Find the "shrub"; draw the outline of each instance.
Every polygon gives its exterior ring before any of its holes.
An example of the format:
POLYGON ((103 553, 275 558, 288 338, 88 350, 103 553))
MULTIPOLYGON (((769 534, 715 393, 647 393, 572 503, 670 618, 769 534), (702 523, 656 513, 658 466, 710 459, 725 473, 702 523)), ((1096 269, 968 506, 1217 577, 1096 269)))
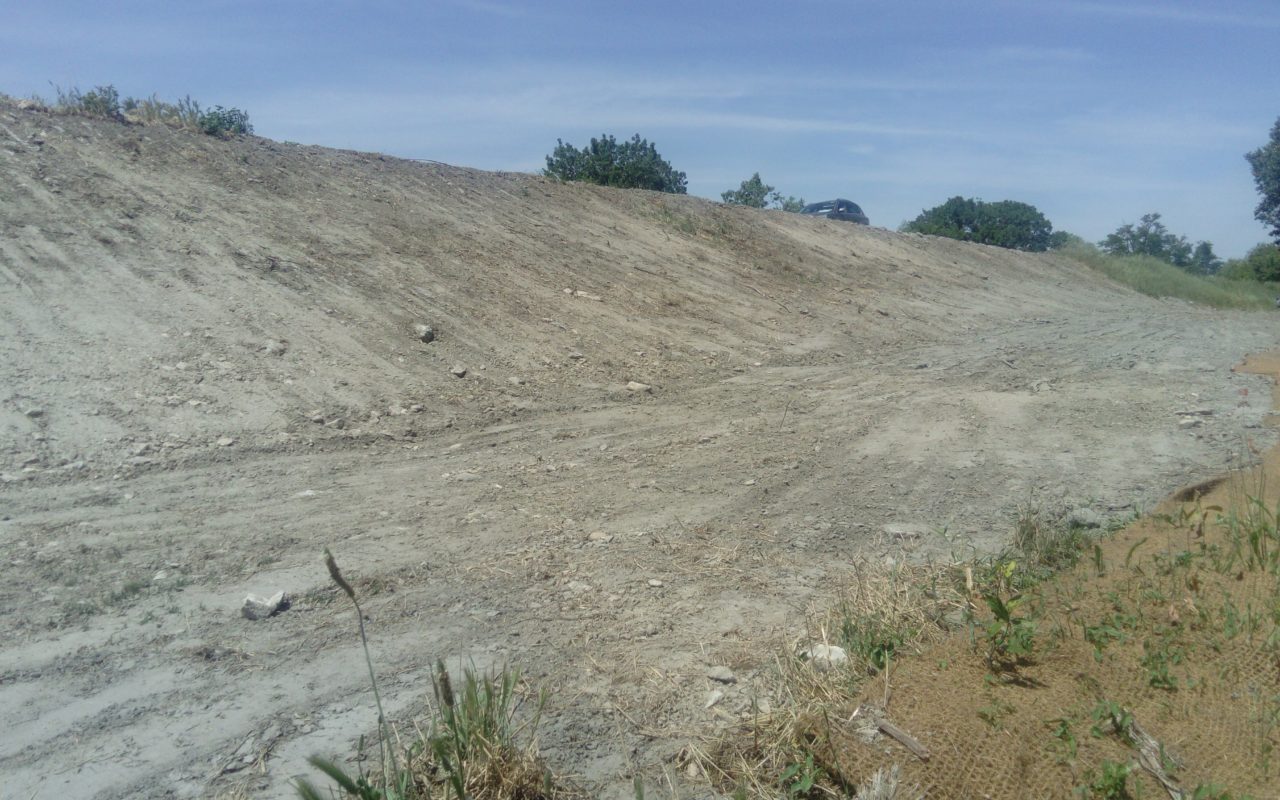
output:
POLYGON ((915 219, 904 224, 902 230, 1027 251, 1044 251, 1051 246, 1052 225, 1046 217, 1032 205, 1015 201, 986 202, 982 200, 957 196, 940 205, 924 211, 915 219))
POLYGON ((204 133, 225 138, 235 135, 247 135, 253 133, 253 128, 249 121, 248 113, 237 108, 224 109, 221 105, 199 115, 199 128, 204 133))
POLYGON ((589 146, 578 149, 558 139, 556 149, 546 159, 545 175, 567 181, 581 181, 622 188, 639 188, 678 194, 687 193, 686 173, 676 170, 658 154, 654 145, 636 134, 632 139, 619 143, 612 135, 603 135, 600 139, 592 138, 589 146))
POLYGON ((60 87, 55 86, 57 99, 53 109, 66 113, 73 113, 117 119, 122 118, 119 94, 112 84, 98 86, 87 92, 82 92, 75 86, 64 92, 60 87))

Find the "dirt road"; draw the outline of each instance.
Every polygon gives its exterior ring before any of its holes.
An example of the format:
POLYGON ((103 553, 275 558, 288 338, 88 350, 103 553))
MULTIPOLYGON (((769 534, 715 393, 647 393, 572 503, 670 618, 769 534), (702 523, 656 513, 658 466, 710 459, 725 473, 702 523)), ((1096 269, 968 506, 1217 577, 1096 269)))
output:
POLYGON ((362 591, 388 711, 404 722, 424 709, 432 662, 516 665, 551 693, 541 741, 554 767, 577 774, 602 797, 627 797, 634 770, 655 780, 687 739, 748 709, 754 671, 768 666, 772 644, 798 629, 805 604, 831 597, 857 557, 930 557, 1005 544, 1012 510, 1024 502, 1062 503, 1103 520, 1131 515, 1180 485, 1213 475, 1273 441, 1266 378, 1231 371, 1246 354, 1280 347, 1276 313, 1228 313, 1136 296, 1070 261, 640 192, 623 192, 253 139, 234 142, 0 106, 0 545, 3 647, 0 651, 0 769, 6 798, 205 796, 243 785, 252 797, 286 797, 310 753, 347 756, 375 721, 350 609, 329 585, 318 555, 327 544, 362 591), (245 593, 293 595, 290 610, 261 622, 239 616, 245 593), (708 664, 729 664, 740 679, 712 709, 704 709, 708 664), (435 341, 420 340, 417 324, 433 325, 435 341))

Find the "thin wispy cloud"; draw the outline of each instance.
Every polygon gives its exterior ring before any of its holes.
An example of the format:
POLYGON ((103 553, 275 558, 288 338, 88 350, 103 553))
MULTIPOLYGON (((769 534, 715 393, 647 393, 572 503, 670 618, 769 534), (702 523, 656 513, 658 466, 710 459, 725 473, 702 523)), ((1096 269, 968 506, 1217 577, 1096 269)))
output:
POLYGON ((1137 4, 1125 2, 1093 2, 1089 0, 1065 0, 1049 4, 1044 8, 1116 18, 1125 18, 1197 25, 1265 27, 1270 28, 1280 28, 1280 15, 1235 12, 1223 7, 1208 9, 1166 4, 1137 4))

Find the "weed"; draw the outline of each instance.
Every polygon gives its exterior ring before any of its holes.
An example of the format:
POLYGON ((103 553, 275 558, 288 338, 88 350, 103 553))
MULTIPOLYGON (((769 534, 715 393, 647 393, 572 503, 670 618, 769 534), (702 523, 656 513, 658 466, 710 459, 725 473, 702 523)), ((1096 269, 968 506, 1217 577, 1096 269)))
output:
MULTIPOLYGON (((990 668, 997 671, 1016 669, 1018 664, 1028 659, 1033 650, 1036 627, 1033 621, 1014 614, 1025 602, 1025 596, 1013 594, 1006 600, 997 593, 990 593, 982 596, 993 614, 993 619, 982 627, 981 633, 986 643, 986 660, 990 668)), ((1009 561, 1002 570, 1006 579, 1012 576, 1017 568, 1016 562, 1009 561)))
POLYGON ((1059 752, 1058 760, 1062 763, 1073 762, 1077 755, 1077 743, 1071 725, 1071 720, 1066 717, 1049 721, 1053 725, 1051 736, 1058 741, 1057 748, 1059 752))
POLYGON ((878 612, 860 614, 847 607, 841 609, 839 639, 842 646, 852 655, 856 654, 864 660, 868 673, 874 675, 886 668, 897 650, 913 638, 915 632, 901 625, 895 625, 878 612))
POLYGON ((1170 671, 1170 666, 1179 664, 1183 661, 1184 654, 1182 650, 1171 646, 1166 638, 1154 644, 1148 639, 1143 641, 1144 654, 1140 662, 1146 671, 1147 684, 1153 688, 1164 689, 1172 691, 1177 689, 1177 683, 1170 671))
POLYGON ((821 769, 815 766, 813 752, 806 752, 802 761, 790 764, 783 772, 780 778, 780 784, 788 798, 801 798, 808 797, 814 789, 816 783, 822 774, 821 769))
MULTIPOLYGON (((428 732, 421 735, 398 755, 398 741, 385 717, 364 627, 364 616, 352 585, 342 576, 331 553, 325 549, 326 563, 332 580, 352 602, 356 610, 361 641, 378 712, 379 769, 374 777, 365 774, 363 768, 353 777, 332 761, 314 755, 308 761, 332 780, 345 795, 363 800, 428 800, 451 797, 455 800, 546 800, 571 796, 570 792, 554 785, 551 775, 534 756, 532 734, 526 747, 519 744, 522 732, 535 730, 546 697, 542 695, 528 725, 517 725, 519 673, 505 669, 495 675, 478 675, 473 669, 464 670, 461 690, 456 692, 443 662, 438 662, 433 684, 438 709, 428 732)), ((305 779, 298 779, 297 790, 302 800, 323 800, 319 791, 305 779)), ((364 752, 364 741, 362 736, 357 751, 364 752)))
POLYGON ((1127 744, 1132 745, 1131 729, 1134 719, 1130 711, 1113 701, 1101 700, 1090 713, 1094 723, 1091 727, 1091 735, 1098 739, 1113 733, 1127 744))
POLYGON ((1099 798, 1099 800, 1131 800, 1136 796, 1129 790, 1129 778, 1135 769, 1133 764, 1103 760, 1099 770, 1089 770, 1085 776, 1088 783, 1076 788, 1077 794, 1083 798, 1099 798))
POLYGON ((199 128, 204 133, 225 138, 235 135, 243 135, 252 134, 253 128, 249 122, 247 113, 237 108, 225 109, 219 105, 199 116, 199 128))

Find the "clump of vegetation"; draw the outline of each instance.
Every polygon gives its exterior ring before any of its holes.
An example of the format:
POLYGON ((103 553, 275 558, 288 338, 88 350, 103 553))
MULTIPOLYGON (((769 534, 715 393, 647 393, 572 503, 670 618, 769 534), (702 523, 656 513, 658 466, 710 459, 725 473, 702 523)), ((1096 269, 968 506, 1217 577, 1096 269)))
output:
POLYGON ((1280 284, 1280 247, 1269 243, 1259 243, 1242 259, 1229 259, 1220 270, 1222 277, 1232 280, 1253 281, 1280 284))
POLYGON ((611 135, 592 138, 589 145, 579 149, 558 139, 554 152, 546 157, 545 175, 567 181, 580 181, 621 188, 637 188, 677 194, 687 194, 687 179, 685 173, 677 170, 658 154, 655 145, 635 134, 632 139, 619 142, 611 135))
POLYGON ((76 87, 65 90, 55 85, 55 101, 50 103, 40 98, 32 98, 39 104, 56 113, 90 116, 140 124, 162 124, 224 138, 254 133, 247 111, 236 108, 225 108, 219 105, 209 110, 202 109, 199 103, 188 96, 172 103, 161 100, 154 94, 147 98, 121 97, 114 85, 101 85, 85 92, 76 87))
POLYGON ((1054 245, 1052 224, 1040 211, 1030 204, 1014 201, 987 202, 978 199, 956 196, 933 208, 922 211, 915 219, 903 224, 901 230, 1026 251, 1042 252, 1054 245))
MULTIPOLYGON (((332 760, 313 755, 308 762, 327 776, 344 795, 362 800, 561 800, 578 796, 574 791, 557 783, 538 758, 533 737, 545 698, 541 695, 530 718, 520 723, 520 675, 509 669, 485 676, 465 669, 461 689, 457 691, 443 662, 438 660, 433 681, 436 709, 427 730, 419 732, 407 747, 402 745, 384 714, 357 593, 341 573, 331 553, 325 549, 326 563, 332 580, 352 602, 358 618, 358 627, 378 714, 378 768, 369 774, 361 768, 354 777, 332 760)), ((326 796, 306 779, 298 779, 297 790, 302 800, 322 800, 326 796)), ((363 758, 364 740, 362 736, 357 749, 363 758)))

